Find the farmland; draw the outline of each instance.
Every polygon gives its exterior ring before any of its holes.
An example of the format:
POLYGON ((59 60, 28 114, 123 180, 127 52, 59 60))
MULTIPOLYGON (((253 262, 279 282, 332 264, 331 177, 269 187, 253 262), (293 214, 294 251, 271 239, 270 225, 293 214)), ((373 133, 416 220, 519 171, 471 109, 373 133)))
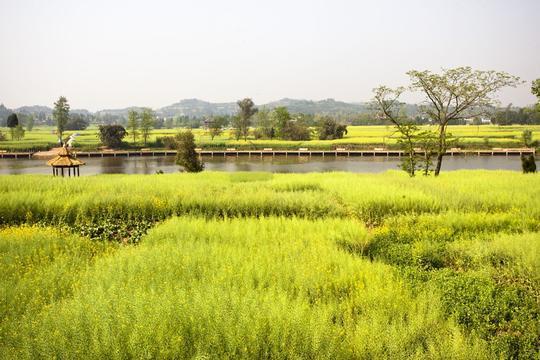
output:
MULTIPOLYGON (((307 147, 315 149, 332 149, 338 146, 346 146, 351 148, 390 147, 397 147, 396 141, 399 136, 392 126, 348 126, 348 132, 343 139, 329 140, 294 141, 276 140, 257 140, 251 137, 246 140, 235 140, 228 129, 222 135, 215 137, 213 141, 209 134, 204 129, 193 129, 198 146, 205 148, 224 148, 229 147, 259 149, 270 147, 284 149, 290 148, 307 147)), ((468 148, 517 147, 523 147, 521 136, 523 130, 528 129, 533 130, 533 138, 540 139, 540 126, 536 125, 526 126, 498 126, 485 125, 481 126, 449 126, 448 130, 457 140, 456 146, 468 148)), ((27 131, 24 139, 17 141, 8 140, 0 142, 0 150, 20 151, 33 150, 43 150, 56 146, 57 139, 53 127, 36 127, 31 131, 27 131)), ((75 146, 81 149, 95 149, 100 146, 96 127, 85 130, 65 132, 65 136, 74 133, 79 133, 75 146)), ((139 147, 163 147, 155 139, 166 136, 172 136, 182 129, 154 129, 146 146, 139 140, 134 144, 129 136, 124 139, 126 146, 139 147)), ((7 128, 1 129, 5 135, 9 133, 7 128)))
POLYGON ((199 357, 222 358, 533 358, 538 357, 540 309, 540 195, 539 176, 506 171, 455 171, 436 178, 412 177, 392 170, 382 174, 321 174, 217 173, 154 175, 145 176, 107 175, 68 179, 39 176, 7 176, 0 178, 0 242, 2 285, 0 354, 5 358, 190 358, 199 357))

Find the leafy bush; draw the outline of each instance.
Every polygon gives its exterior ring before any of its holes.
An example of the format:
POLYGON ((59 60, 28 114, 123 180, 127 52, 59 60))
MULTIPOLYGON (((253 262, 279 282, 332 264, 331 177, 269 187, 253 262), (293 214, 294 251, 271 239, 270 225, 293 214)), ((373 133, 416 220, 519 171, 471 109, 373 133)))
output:
POLYGON ((122 146, 122 140, 127 134, 127 133, 124 127, 120 125, 99 125, 99 136, 101 143, 109 147, 116 148, 122 146))
POLYGON ((155 146, 158 147, 164 147, 164 148, 172 150, 176 150, 178 145, 176 140, 174 136, 166 136, 162 137, 157 137, 155 142, 155 146))

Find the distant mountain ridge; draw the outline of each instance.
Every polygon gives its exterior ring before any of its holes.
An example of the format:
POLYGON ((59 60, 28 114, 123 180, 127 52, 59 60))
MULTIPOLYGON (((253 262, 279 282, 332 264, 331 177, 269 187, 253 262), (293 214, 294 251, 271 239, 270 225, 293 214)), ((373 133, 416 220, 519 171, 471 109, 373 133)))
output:
MULTIPOLYGON (((315 101, 309 100, 284 98, 279 100, 263 104, 257 104, 257 107, 271 109, 281 106, 285 106, 292 113, 318 114, 329 115, 366 113, 370 111, 368 103, 351 103, 329 99, 315 101)), ((167 117, 183 116, 200 118, 215 115, 232 115, 238 112, 237 102, 214 103, 198 99, 183 99, 176 103, 153 110, 158 116, 167 117)), ((105 109, 97 111, 93 113, 84 109, 73 109, 72 112, 88 115, 93 114, 97 116, 117 116, 126 117, 129 110, 141 111, 143 107, 134 106, 120 109, 105 109)), ((33 106, 23 106, 12 110, 17 113, 32 114, 43 113, 48 115, 52 114, 52 107, 35 105, 33 106)), ((417 108, 417 105, 407 105, 407 110, 414 113, 417 108)))

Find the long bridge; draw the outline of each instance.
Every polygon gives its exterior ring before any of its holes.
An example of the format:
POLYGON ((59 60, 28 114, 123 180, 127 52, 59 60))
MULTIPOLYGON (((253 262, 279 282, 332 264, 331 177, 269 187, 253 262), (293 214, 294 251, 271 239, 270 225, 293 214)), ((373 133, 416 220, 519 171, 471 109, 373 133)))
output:
MULTIPOLYGON (((232 148, 217 150, 201 149, 195 149, 199 155, 212 157, 219 156, 225 157, 230 156, 257 156, 261 157, 266 156, 320 156, 325 157, 329 156, 364 157, 372 157, 376 156, 391 157, 401 157, 405 153, 401 150, 394 150, 381 148, 354 150, 343 148, 337 148, 333 150, 320 150, 304 148, 300 148, 296 150, 284 150, 268 148, 260 150, 244 150, 232 148)), ((172 156, 176 155, 176 150, 161 150, 144 149, 140 150, 91 151, 72 151, 79 157, 125 157, 148 156, 172 156)), ((472 150, 456 148, 447 149, 447 155, 454 156, 466 155, 487 156, 519 156, 525 154, 535 154, 535 148, 496 148, 490 149, 472 150)), ((4 152, 0 151, 0 158, 23 159, 32 159, 36 153, 32 152, 4 152)), ((423 154, 423 150, 419 149, 415 152, 419 154, 423 154)))

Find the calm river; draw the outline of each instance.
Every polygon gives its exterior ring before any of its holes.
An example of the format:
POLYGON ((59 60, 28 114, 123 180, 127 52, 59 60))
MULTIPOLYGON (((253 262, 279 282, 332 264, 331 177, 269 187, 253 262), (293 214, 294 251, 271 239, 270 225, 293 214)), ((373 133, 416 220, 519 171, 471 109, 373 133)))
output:
MULTIPOLYGON (((217 171, 262 171, 282 173, 292 173, 338 171, 374 173, 398 168, 399 159, 394 157, 349 157, 311 157, 281 156, 273 157, 242 157, 225 157, 204 158, 205 164, 205 169, 217 171)), ((176 172, 180 169, 174 162, 174 156, 162 156, 158 157, 131 157, 81 158, 87 165, 80 168, 81 175, 110 174, 152 174, 159 170, 168 173, 176 172)), ((447 156, 443 163, 443 170, 470 169, 490 169, 521 170, 520 156, 457 156, 453 157, 447 156)), ((44 160, 16 159, 0 159, 0 174, 50 174, 51 170, 44 160)))

